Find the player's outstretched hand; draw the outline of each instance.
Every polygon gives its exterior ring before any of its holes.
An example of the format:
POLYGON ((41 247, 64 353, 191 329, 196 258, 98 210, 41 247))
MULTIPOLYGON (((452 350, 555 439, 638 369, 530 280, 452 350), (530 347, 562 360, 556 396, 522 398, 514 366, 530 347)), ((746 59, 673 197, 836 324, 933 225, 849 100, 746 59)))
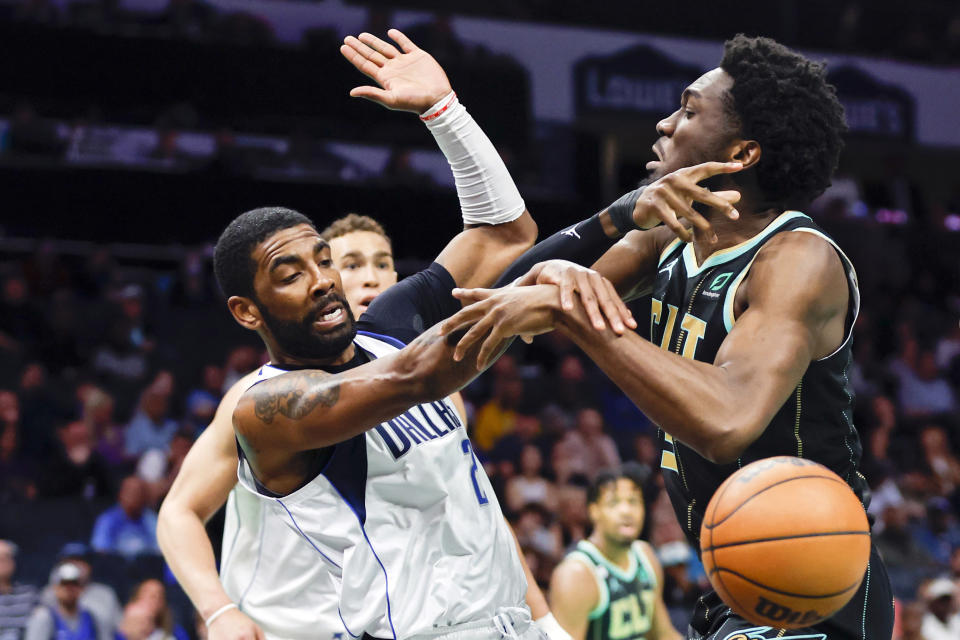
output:
POLYGON ((516 281, 514 285, 552 284, 559 287, 561 308, 565 312, 573 312, 575 305, 575 296, 578 294, 591 323, 597 331, 603 331, 608 325, 618 335, 622 335, 628 329, 637 329, 637 324, 631 312, 620 297, 612 283, 597 272, 593 270, 569 261, 556 259, 537 264, 527 273, 516 281))
POLYGON ((453 289, 453 295, 467 306, 442 324, 441 335, 448 335, 462 329, 470 328, 461 338, 454 351, 453 360, 460 361, 475 343, 484 339, 477 357, 477 369, 484 369, 505 340, 518 335, 527 338, 553 330, 560 308, 558 287, 551 285, 539 285, 494 289, 453 289))
POLYGON ((717 237, 710 223, 692 207, 692 202, 698 202, 722 211, 731 219, 737 219, 739 214, 733 206, 741 197, 739 191, 721 191, 713 192, 697 184, 707 178, 715 175, 740 171, 743 167, 741 163, 706 162, 669 173, 646 187, 635 204, 633 215, 634 222, 640 229, 648 229, 663 223, 685 242, 690 242, 696 233, 709 242, 716 242, 717 237), (680 222, 681 218, 685 219, 693 226, 693 232, 680 222))
POLYGON ((263 632, 252 619, 237 609, 226 611, 213 622, 207 630, 207 640, 266 640, 263 632))
POLYGON ((390 29, 387 34, 401 49, 365 31, 357 37, 347 35, 340 49, 342 55, 360 71, 378 83, 381 87, 359 86, 351 90, 350 95, 374 101, 390 109, 423 113, 453 90, 443 69, 430 54, 418 48, 410 39, 397 29, 390 29))

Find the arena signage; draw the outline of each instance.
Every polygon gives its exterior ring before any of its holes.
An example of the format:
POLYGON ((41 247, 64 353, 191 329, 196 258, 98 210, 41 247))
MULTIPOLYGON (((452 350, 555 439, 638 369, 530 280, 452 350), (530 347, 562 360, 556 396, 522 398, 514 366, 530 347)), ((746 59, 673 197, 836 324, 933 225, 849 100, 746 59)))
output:
POLYGON ((573 66, 577 116, 611 113, 635 113, 656 116, 667 114, 676 109, 683 89, 703 73, 698 67, 680 64, 648 45, 639 45, 610 56, 590 56, 579 61, 573 66))
POLYGON ((915 109, 914 100, 910 93, 896 86, 884 84, 866 72, 854 66, 838 66, 828 70, 828 78, 837 88, 838 96, 843 104, 848 125, 851 133, 878 137, 910 140, 914 138, 915 109))

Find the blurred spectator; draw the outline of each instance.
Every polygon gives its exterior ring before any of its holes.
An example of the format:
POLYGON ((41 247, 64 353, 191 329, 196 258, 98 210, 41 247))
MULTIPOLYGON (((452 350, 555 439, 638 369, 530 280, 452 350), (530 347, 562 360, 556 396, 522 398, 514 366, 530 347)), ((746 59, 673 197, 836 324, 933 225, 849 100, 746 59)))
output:
POLYGON ((534 446, 541 450, 541 458, 543 453, 542 445, 550 446, 548 442, 544 442, 540 435, 541 430, 540 421, 536 416, 517 414, 513 431, 500 439, 489 454, 490 459, 498 462, 506 461, 518 469, 522 466, 521 456, 524 449, 528 446, 534 446))
POLYGON ((59 564, 54 572, 53 585, 55 604, 37 607, 28 622, 24 640, 62 640, 66 638, 73 640, 105 640, 111 638, 112 632, 105 633, 98 628, 94 618, 90 611, 80 605, 80 596, 83 590, 81 569, 74 563, 67 562, 59 564))
POLYGON ((153 614, 147 602, 129 602, 124 608, 122 617, 115 636, 115 640, 166 640, 166 637, 159 633, 155 626, 153 614), (153 636, 157 633, 156 639, 153 636))
POLYGON ((55 426, 64 420, 66 413, 46 369, 42 363, 33 361, 26 364, 20 375, 18 394, 20 401, 21 424, 29 425, 21 434, 22 451, 28 456, 39 459, 49 455, 57 446, 57 437, 55 433, 55 426))
POLYGON ((551 512, 543 505, 538 503, 528 503, 519 510, 513 528, 521 547, 530 547, 552 561, 556 561, 560 558, 563 548, 562 536, 560 526, 554 522, 551 512))
POLYGON ((945 428, 935 424, 927 424, 919 434, 925 462, 931 474, 937 491, 942 495, 950 495, 960 484, 960 461, 953 452, 945 428))
POLYGON ((179 428, 177 422, 168 416, 172 386, 172 376, 161 373, 142 394, 138 408, 126 429, 126 454, 136 457, 150 449, 166 450, 170 441, 179 428))
POLYGON ((130 558, 142 553, 159 553, 156 537, 157 514, 147 507, 149 497, 147 484, 138 476, 129 476, 123 480, 118 497, 118 503, 100 515, 96 520, 91 540, 91 545, 95 551, 120 554, 130 558))
POLYGON ((898 403, 902 412, 909 417, 926 417, 954 412, 957 407, 954 394, 947 381, 940 374, 937 368, 935 354, 929 350, 918 350, 915 343, 909 343, 900 359, 891 366, 891 370, 899 380, 898 403))
POLYGON ((937 496, 928 500, 926 507, 926 518, 915 524, 913 528, 913 535, 928 554, 941 566, 949 566, 952 550, 960 546, 960 526, 952 512, 950 502, 945 498, 937 496))
POLYGON ((186 412, 183 422, 183 429, 195 436, 200 434, 212 421, 219 403, 219 397, 204 389, 195 389, 188 394, 186 401, 186 412))
POLYGON ((16 545, 9 541, 0 539, 0 640, 21 640, 30 615, 37 603, 39 598, 38 590, 33 585, 18 583, 13 581, 16 570, 16 557, 17 549, 16 545))
POLYGON ((188 640, 189 637, 184 629, 179 625, 175 624, 173 613, 167 603, 166 590, 162 582, 156 579, 148 579, 141 582, 133 589, 129 605, 143 605, 149 615, 151 630, 147 637, 151 640, 188 640))
POLYGON ((30 294, 26 280, 20 275, 11 275, 4 278, 0 295, 0 349, 10 352, 18 353, 36 339, 41 324, 39 312, 31 301, 30 294))
MULTIPOLYGON (((36 461, 28 458, 20 452, 20 433, 19 424, 11 423, 0 427, 0 504, 30 500, 36 497, 37 490, 34 476, 36 461)), ((8 392, 0 391, 0 410, 2 412, 3 394, 8 392)))
POLYGON ((71 542, 64 545, 60 550, 57 557, 57 563, 50 577, 50 583, 42 592, 42 603, 47 606, 54 606, 56 602, 55 588, 57 568, 64 563, 70 563, 79 568, 82 591, 79 601, 80 607, 89 611, 93 616, 101 633, 101 637, 105 636, 109 639, 120 618, 121 613, 119 601, 112 587, 102 583, 92 581, 92 568, 89 561, 90 552, 88 546, 81 542, 71 542))
POLYGON ((111 477, 107 463, 93 447, 93 440, 88 425, 82 421, 73 421, 57 430, 60 446, 54 455, 41 466, 38 481, 38 489, 40 497, 80 497, 88 499, 111 496, 111 477))
POLYGON ((691 611, 707 585, 692 579, 690 569, 690 565, 693 558, 693 552, 685 541, 678 540, 662 545, 657 551, 664 573, 663 595, 665 604, 671 611, 671 619, 675 617, 679 620, 688 619, 691 611))
POLYGON ((542 476, 543 466, 543 457, 539 449, 532 445, 526 445, 522 450, 520 460, 520 474, 511 478, 506 485, 506 505, 509 511, 515 513, 519 512, 525 504, 534 502, 539 503, 546 507, 549 511, 554 512, 557 505, 557 501, 554 486, 542 476))
POLYGON ((113 397, 98 387, 90 387, 84 395, 82 415, 84 421, 88 426, 94 438, 96 451, 112 466, 117 466, 126 462, 131 458, 126 454, 125 435, 122 425, 115 424, 114 417, 115 403, 113 397))
POLYGON ((927 605, 927 613, 923 616, 922 633, 924 640, 955 640, 960 637, 960 616, 956 612, 957 586, 947 578, 936 578, 927 585, 925 591, 925 598, 927 605))
POLYGON ((584 476, 573 476, 565 483, 556 486, 557 504, 556 514, 562 530, 562 545, 565 547, 587 537, 589 518, 587 503, 587 487, 589 482, 584 476))
POLYGON ((554 452, 554 464, 558 479, 564 479, 574 474, 580 474, 592 479, 600 469, 619 466, 621 462, 617 448, 611 437, 605 434, 603 417, 598 410, 591 408, 584 408, 577 413, 575 429, 569 432, 555 447, 560 450, 554 452))
POLYGON ((226 361, 223 373, 221 394, 225 394, 238 381, 244 376, 257 368, 260 362, 260 357, 259 353, 255 348, 248 346, 236 347, 230 351, 226 361))
POLYGON ((900 608, 899 620, 900 624, 901 633, 898 637, 895 630, 894 640, 928 640, 922 629, 926 608, 924 602, 912 602, 900 608))
POLYGON ((192 434, 185 430, 180 430, 174 436, 167 450, 149 449, 140 459, 137 466, 137 475, 147 483, 148 491, 148 504, 158 505, 172 485, 193 442, 192 434))
POLYGON ((493 375, 492 396, 477 412, 471 439, 475 446, 483 452, 490 452, 498 440, 513 431, 517 417, 517 408, 523 396, 524 386, 518 370, 515 358, 509 354, 500 358, 490 369, 488 375, 493 375))

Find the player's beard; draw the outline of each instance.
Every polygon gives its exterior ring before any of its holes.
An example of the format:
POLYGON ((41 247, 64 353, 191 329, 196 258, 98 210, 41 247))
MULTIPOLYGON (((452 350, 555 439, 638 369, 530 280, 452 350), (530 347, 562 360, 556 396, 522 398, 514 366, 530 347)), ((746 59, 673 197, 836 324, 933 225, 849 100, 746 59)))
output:
POLYGON ((340 293, 331 293, 323 297, 301 321, 288 321, 273 316, 265 307, 261 307, 263 321, 279 347, 286 353, 297 358, 312 360, 329 360, 340 356, 348 347, 356 335, 357 330, 354 316, 345 298, 340 293), (340 302, 346 315, 346 321, 334 330, 324 333, 318 333, 312 325, 318 318, 323 308, 332 302, 340 302))

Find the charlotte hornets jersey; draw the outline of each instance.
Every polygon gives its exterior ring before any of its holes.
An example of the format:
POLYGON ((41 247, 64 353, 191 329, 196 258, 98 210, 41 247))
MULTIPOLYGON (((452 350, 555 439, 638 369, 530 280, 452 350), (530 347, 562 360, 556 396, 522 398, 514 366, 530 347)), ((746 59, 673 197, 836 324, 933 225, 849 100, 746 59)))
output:
MULTIPOLYGON (((246 460, 241 456, 238 472, 241 487, 259 500, 267 519, 281 522, 308 546, 334 579, 340 619, 351 638, 365 633, 380 638, 408 638, 458 624, 492 619, 502 607, 525 607, 526 582, 513 540, 488 479, 474 453, 456 409, 447 399, 419 405, 363 434, 333 446, 322 472, 298 490, 280 498, 263 494, 246 460)), ((404 345, 390 337, 360 332, 354 344, 372 359, 393 353, 404 345)), ((268 364, 261 369, 261 381, 287 372, 268 364)), ((282 565, 285 558, 270 551, 270 562, 282 565)))
POLYGON ((316 560, 316 553, 305 544, 302 536, 279 519, 267 517, 269 511, 264 502, 237 485, 227 499, 221 559, 220 578, 226 592, 239 609, 260 626, 268 640, 346 640, 346 633, 338 614, 337 588, 328 566, 316 560))
POLYGON ((661 430, 659 436, 662 452, 661 465, 672 504, 692 546, 699 550, 699 533, 705 507, 720 484, 741 466, 765 457, 789 455, 811 459, 823 464, 844 478, 865 505, 870 501, 866 481, 858 471, 862 448, 852 421, 853 391, 847 374, 852 361, 850 333, 860 305, 856 275, 852 265, 834 241, 801 212, 786 211, 770 223, 762 232, 741 244, 716 252, 698 265, 692 245, 676 240, 662 251, 652 295, 651 322, 651 341, 684 357, 713 363, 721 344, 734 325, 734 298, 757 253, 775 234, 787 232, 812 233, 834 246, 846 270, 850 293, 846 336, 838 350, 823 359, 811 362, 800 383, 763 432, 734 464, 720 465, 709 462, 694 451, 661 430))
POLYGON ((589 540, 582 540, 568 556, 588 564, 596 578, 600 596, 597 606, 590 612, 586 640, 644 640, 653 625, 658 588, 655 572, 639 543, 634 543, 628 552, 630 565, 626 570, 612 563, 589 540))

